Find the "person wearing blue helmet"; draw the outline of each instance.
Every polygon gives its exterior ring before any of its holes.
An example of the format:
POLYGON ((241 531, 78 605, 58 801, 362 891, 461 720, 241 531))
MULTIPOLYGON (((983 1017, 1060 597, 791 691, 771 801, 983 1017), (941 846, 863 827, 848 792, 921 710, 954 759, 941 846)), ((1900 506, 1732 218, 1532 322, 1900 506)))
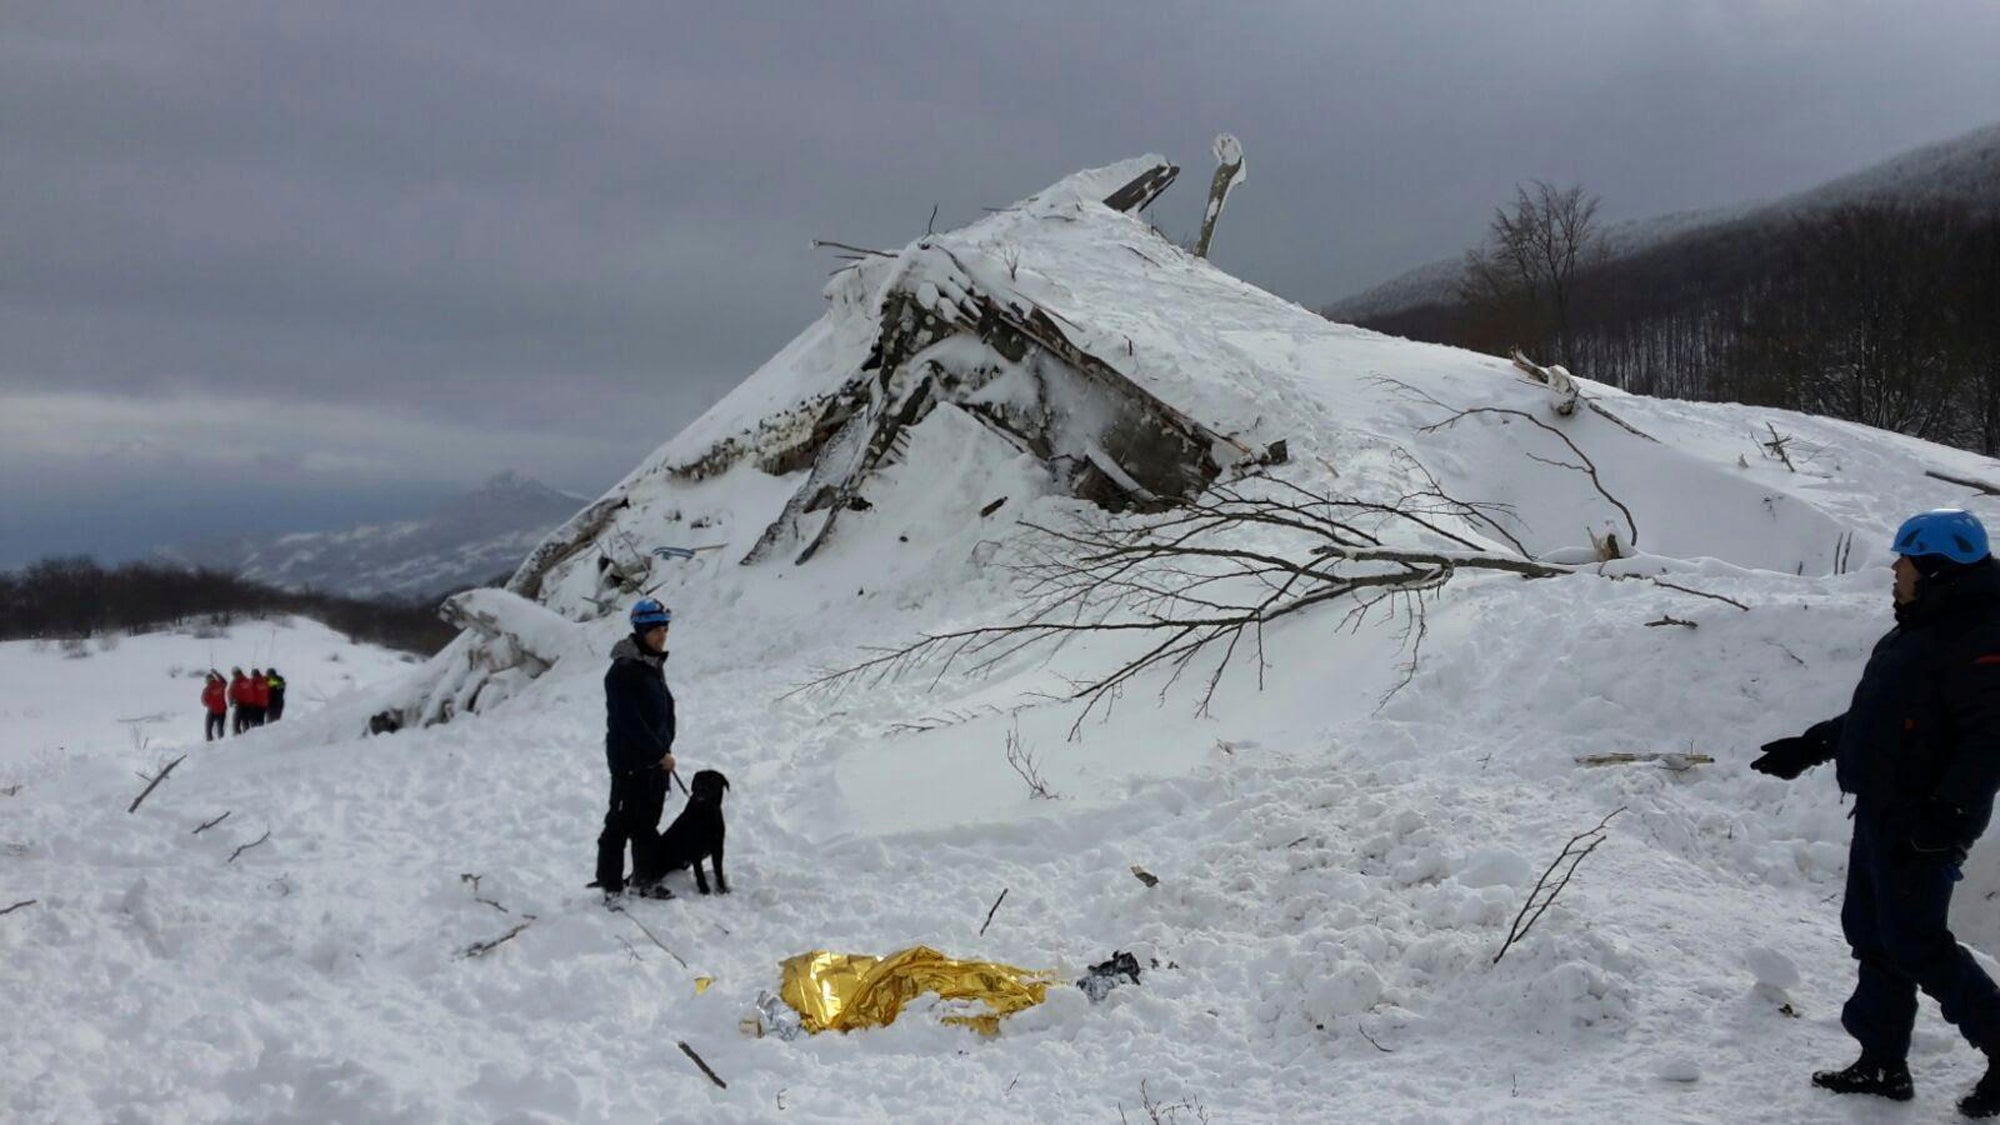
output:
POLYGON ((628 614, 632 633, 615 644, 604 680, 607 712, 606 757, 611 779, 609 806, 599 839, 593 887, 601 888, 610 901, 628 891, 649 897, 670 897, 657 872, 658 828, 674 766, 675 703, 663 676, 671 611, 654 598, 644 598, 635 603, 628 614), (625 874, 625 854, 629 843, 634 866, 629 884, 625 874))
POLYGON ((2000 1117, 2000 990, 1948 930, 1947 912, 1963 859, 1988 825, 2000 780, 2000 567, 1990 555, 1986 530, 1977 518, 1963 510, 1934 510, 1906 520, 1893 538, 1895 627, 1875 645, 1845 714, 1815 725, 1802 735, 1766 743, 1751 768, 1786 780, 1833 759, 1839 787, 1856 798, 1841 928, 1859 965, 1857 986, 1842 1011, 1842 1026, 1860 1043, 1860 1059, 1844 1069, 1814 1073, 1813 1085, 1840 1093, 1867 1093, 1902 1101, 1915 1096, 1906 1060, 1921 989, 1939 1002, 1943 1016, 1988 1057, 1987 1071, 1958 1107, 1967 1117, 2000 1117))

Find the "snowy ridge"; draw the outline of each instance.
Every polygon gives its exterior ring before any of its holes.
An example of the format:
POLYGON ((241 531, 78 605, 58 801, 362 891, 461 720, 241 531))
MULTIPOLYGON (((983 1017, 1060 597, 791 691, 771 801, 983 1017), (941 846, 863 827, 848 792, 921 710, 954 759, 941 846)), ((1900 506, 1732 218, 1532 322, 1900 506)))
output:
MULTIPOLYGON (((1789 785, 1746 770, 1754 746, 1838 711, 1887 615, 1887 534, 1907 512, 1951 501, 2000 518, 2000 506, 1924 474, 2000 479, 1987 459, 1843 422, 1736 406, 1649 400, 1581 383, 1602 410, 1553 415, 1546 390, 1499 361, 1332 324, 1187 256, 1099 200, 1131 161, 840 274, 821 320, 611 491, 536 577, 533 647, 561 650, 538 675, 497 673, 472 632, 426 665, 188 763, 135 814, 124 813, 145 755, 97 758, 0 799, 0 899, 38 902, 0 920, 0 993, 21 1016, 0 1029, 0 1108, 21 1120, 108 1118, 649 1121, 1145 1119, 1141 1099, 1200 1102, 1216 1121, 1820 1118, 1830 1109, 1804 1072, 1851 1053, 1836 1017, 1852 973, 1836 920, 1848 822, 1826 770, 1789 785), (1009 570, 1027 524, 1113 518, 1071 492, 1066 447, 1111 400, 1058 400, 1068 361, 953 332, 876 371, 887 310, 960 308, 958 295, 1046 315, 1068 341, 1214 444, 1218 479, 1236 480, 1277 441, 1290 453, 1264 467, 1281 484, 1385 504, 1430 487, 1492 505, 1498 525, 1443 521, 1482 551, 1575 561, 1608 529, 1637 551, 1613 565, 1746 605, 1582 569, 1556 578, 1465 571, 1425 598, 1425 629, 1328 605, 1266 629, 1261 661, 1232 667, 1204 716, 1158 673, 1076 728, 1065 685, 1118 664, 1133 642, 1095 636, 993 665, 866 680, 838 693, 793 690, 883 644, 1006 618, 1025 603, 1009 570), (601 910, 582 887, 603 808, 601 676, 635 579, 670 604, 681 767, 727 772, 731 896, 601 910), (1119 948, 1137 953, 1145 976, 1096 1005, 1066 986, 983 1041, 915 1009, 883 1031, 789 1041, 741 1038, 737 1022, 786 957, 816 948, 877 954, 918 943, 1075 976, 1119 948), (894 416, 931 362, 955 383, 865 473, 841 475, 852 448, 813 428, 840 396, 894 416), (1562 841, 1624 808, 1555 907, 1495 965, 1509 922, 1562 841), (1688 771, 1577 764, 1588 753, 1693 751, 1716 760, 1688 771), (253 852, 190 828, 225 808, 274 834, 253 852), (370 714, 420 698, 438 706, 398 734, 358 738, 370 714), (1009 735, 1034 754, 1055 800, 1036 800, 1004 758, 1009 735), (839 509, 792 507, 814 476, 849 488, 839 509), (1767 423, 1792 436, 1795 472, 1760 451, 1767 423), (818 550, 751 555, 776 525, 818 550), (711 1086, 673 1046, 684 1039, 730 1084, 711 1086), (1023 443, 1006 428, 1036 410, 1048 444, 1023 443), (483 957, 461 955, 531 916, 534 921, 483 957)), ((1979 1066, 1927 1006, 1913 1059, 1924 1113, 1936 1116, 1979 1066)), ((2000 885, 1982 848, 1960 905, 2000 885)), ((2000 939, 1976 908, 1960 932, 1978 944, 2000 939)), ((1292 550, 1283 533, 1242 529, 1243 544, 1292 550)), ((509 596, 486 591, 473 608, 505 613, 509 596)))
MULTIPOLYGON (((1935 144, 1916 148, 1850 174, 1775 200, 1758 200, 1727 207, 1698 209, 1609 224, 1604 231, 1605 252, 1613 259, 1633 256, 1683 236, 1739 223, 1755 226, 1787 223, 1802 213, 1882 200, 1909 202, 1961 202, 1977 208, 1992 208, 2000 198, 2000 123, 1935 144)), ((1425 264, 1372 287, 1324 306, 1325 315, 1345 321, 1366 320, 1433 302, 1451 301, 1464 270, 1461 255, 1425 264)))

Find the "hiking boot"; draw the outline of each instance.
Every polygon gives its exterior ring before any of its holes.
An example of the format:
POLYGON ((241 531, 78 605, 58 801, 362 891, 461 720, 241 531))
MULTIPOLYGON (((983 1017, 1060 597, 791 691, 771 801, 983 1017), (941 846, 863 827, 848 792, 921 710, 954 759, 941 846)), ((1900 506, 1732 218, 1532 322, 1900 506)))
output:
POLYGON ((1969 1094, 1958 1102, 1959 1112, 1969 1118, 1985 1118, 2000 1117, 2000 1060, 1989 1061, 1988 1069, 1969 1094))
POLYGON ((1815 1072, 1811 1081, 1814 1086, 1843 1094, 1869 1094, 1897 1101, 1910 1101, 1914 1095, 1913 1083, 1905 1061, 1881 1062, 1864 1055, 1856 1062, 1841 1070, 1815 1072))

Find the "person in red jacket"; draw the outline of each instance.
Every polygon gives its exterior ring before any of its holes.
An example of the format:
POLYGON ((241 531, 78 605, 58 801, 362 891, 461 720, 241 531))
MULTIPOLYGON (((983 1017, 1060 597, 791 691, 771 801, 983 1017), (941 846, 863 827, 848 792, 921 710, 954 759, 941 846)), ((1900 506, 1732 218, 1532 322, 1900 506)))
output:
POLYGON ((207 741, 213 741, 224 735, 224 720, 228 708, 226 686, 219 672, 212 670, 207 675, 201 698, 206 714, 205 731, 207 741))
POLYGON ((251 703, 250 726, 257 727, 264 725, 269 693, 267 678, 261 668, 253 668, 249 680, 248 695, 251 703))
POLYGON ((249 682, 240 668, 232 668, 232 677, 225 696, 234 709, 232 729, 235 734, 242 734, 249 726, 249 682))

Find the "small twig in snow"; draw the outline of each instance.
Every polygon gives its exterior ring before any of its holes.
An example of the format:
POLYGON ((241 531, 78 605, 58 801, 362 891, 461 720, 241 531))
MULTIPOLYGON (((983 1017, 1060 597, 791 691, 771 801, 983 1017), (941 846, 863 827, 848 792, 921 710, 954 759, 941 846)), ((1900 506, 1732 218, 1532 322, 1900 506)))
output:
POLYGON ((979 932, 978 936, 983 936, 991 922, 999 906, 1006 896, 1010 888, 1003 888, 1003 890, 992 905, 979 932))
POLYGON ((12 905, 0 910, 0 915, 8 914, 28 906, 34 905, 39 900, 24 900, 15 903, 12 905))
POLYGON ((268 829, 263 835, 253 842, 237 847, 225 863, 232 863, 244 852, 265 843, 270 837, 271 833, 268 829))
POLYGON ((479 883, 484 876, 470 873, 461 873, 461 881, 470 885, 474 901, 490 906, 504 914, 512 912, 496 901, 479 896, 479 883))
POLYGON ((530 917, 499 937, 489 941, 475 942, 462 950, 460 956, 465 959, 481 956, 495 948, 511 940, 531 925, 535 919, 530 917))
POLYGON ((1746 612, 1750 609, 1748 605, 1729 597, 1679 585, 1654 576, 1636 575, 1608 575, 1614 579, 1637 578, 1667 588, 1692 595, 1723 602, 1746 612))
POLYGON ((624 917, 633 922, 655 946, 670 956, 685 969, 689 968, 688 964, 677 954, 662 943, 655 934, 635 917, 630 914, 621 911, 624 917))
POLYGON ((1391 1049, 1387 1048, 1382 1045, 1371 1036, 1361 1024, 1357 1021, 1356 1026, 1358 1033, 1379 1051, 1383 1053, 1396 1053, 1391 1049))
POLYGON ((228 818, 231 814, 231 811, 225 811, 222 815, 210 821, 204 823, 192 830, 191 835, 198 835, 202 832, 217 825, 228 818))
POLYGON ((167 764, 158 774, 151 777, 147 786, 134 800, 128 807, 128 814, 135 812, 139 806, 161 782, 165 780, 177 765, 186 759, 184 754, 167 764))
POLYGON ((1772 441, 1761 443, 1780 459, 1785 465, 1789 471, 1796 473, 1796 468, 1788 454, 1786 446, 1792 439, 1790 435, 1780 436, 1773 425, 1767 421, 1767 430, 1772 434, 1772 441))
POLYGON ((1656 627, 1674 625, 1682 626, 1690 630, 1698 628, 1698 623, 1690 620, 1678 619, 1667 614, 1658 619, 1644 623, 1648 627, 1656 627))
POLYGON ((1610 813, 1595 827, 1572 837, 1534 885, 1510 929, 1510 933, 1491 962, 1497 964, 1512 945, 1526 935, 1568 884, 1582 860, 1604 842, 1608 822, 1626 808, 1622 806, 1610 813), (1566 859, 1569 865, 1552 887, 1548 881, 1566 859), (1590 840, 1587 846, 1577 847, 1584 840, 1590 840))

